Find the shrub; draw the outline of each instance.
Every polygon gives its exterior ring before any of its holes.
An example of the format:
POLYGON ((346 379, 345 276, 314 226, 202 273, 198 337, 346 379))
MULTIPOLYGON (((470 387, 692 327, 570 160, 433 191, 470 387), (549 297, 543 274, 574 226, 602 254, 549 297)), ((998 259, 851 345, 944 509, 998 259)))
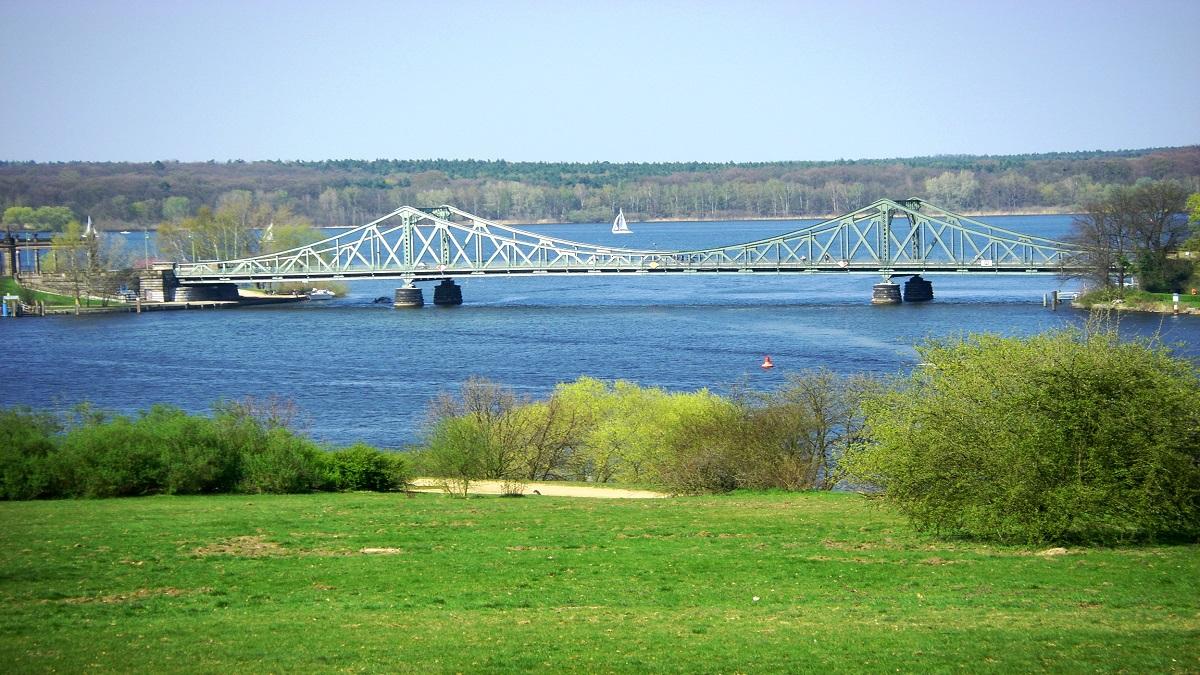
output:
POLYGON ((876 484, 920 529, 1011 542, 1073 541, 1113 543, 1200 535, 1200 377, 1194 364, 1174 357, 1161 345, 1145 342, 1121 342, 1115 332, 1090 326, 1087 330, 1065 330, 1023 339, 983 335, 959 341, 931 341, 918 349, 924 363, 901 388, 870 398, 865 407, 873 443, 848 457, 847 467, 856 478, 876 484))
POLYGON ((68 431, 64 438, 60 450, 51 461, 56 494, 71 497, 105 497, 143 495, 160 491, 163 484, 164 468, 162 457, 146 427, 135 425, 128 417, 117 417, 104 423, 77 426, 68 431))
POLYGON ((150 411, 142 415, 135 424, 146 432, 143 437, 155 446, 160 454, 163 470, 161 491, 171 494, 190 494, 234 491, 240 470, 240 449, 222 435, 217 424, 209 418, 189 415, 176 408, 165 406, 154 406, 150 411))
POLYGON ((312 441, 298 436, 283 428, 267 430, 262 444, 256 447, 244 448, 242 452, 242 471, 238 489, 243 492, 254 493, 290 493, 309 492, 324 487, 328 472, 324 455, 312 441))
POLYGON ((54 435, 60 431, 60 425, 52 415, 34 412, 27 408, 0 409, 0 499, 15 500, 52 496, 51 489, 50 457, 56 450, 54 435))
POLYGON ((434 476, 445 479, 444 488, 453 495, 466 497, 471 481, 482 479, 487 476, 490 440, 486 431, 473 417, 447 417, 437 423, 428 437, 426 448, 422 453, 421 462, 434 476))
POLYGON ((327 477, 332 488, 338 490, 357 490, 386 491, 403 490, 409 482, 408 466, 405 457, 395 453, 386 453, 367 445, 359 443, 336 452, 329 453, 327 457, 327 477))

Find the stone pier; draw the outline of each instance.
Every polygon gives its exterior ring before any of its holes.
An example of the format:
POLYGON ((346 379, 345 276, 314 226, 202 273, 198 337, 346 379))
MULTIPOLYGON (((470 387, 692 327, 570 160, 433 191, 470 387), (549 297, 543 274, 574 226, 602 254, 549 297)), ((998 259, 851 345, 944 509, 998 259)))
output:
POLYGON ((457 285, 452 279, 444 279, 434 290, 434 304, 440 306, 452 306, 461 305, 463 301, 462 296, 461 286, 457 285))
POLYGON ((421 289, 410 284, 407 286, 395 289, 393 305, 396 308, 418 308, 423 307, 424 303, 423 294, 421 289))
POLYGON ((914 275, 904 284, 903 293, 903 300, 906 302, 920 302, 933 300, 934 296, 931 282, 923 278, 919 275, 914 275))

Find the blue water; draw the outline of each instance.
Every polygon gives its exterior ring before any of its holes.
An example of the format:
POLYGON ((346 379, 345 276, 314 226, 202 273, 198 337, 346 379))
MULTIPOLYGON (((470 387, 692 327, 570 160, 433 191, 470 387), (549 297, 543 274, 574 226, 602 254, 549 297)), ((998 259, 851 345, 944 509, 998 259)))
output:
MULTIPOLYGON (((0 403, 64 409, 84 400, 116 411, 133 412, 164 401, 194 412, 206 412, 215 400, 276 395, 292 399, 301 409, 305 430, 320 440, 343 445, 359 439, 383 447, 400 447, 419 438, 430 399, 474 375, 496 380, 532 396, 546 394, 557 383, 586 375, 606 379, 622 378, 679 391, 708 387, 720 391, 737 383, 765 389, 779 384, 788 372, 823 366, 839 372, 895 373, 908 370, 918 361, 913 345, 927 337, 983 331, 1023 335, 1085 320, 1086 314, 1065 308, 1053 313, 1041 305, 1044 292, 1075 289, 1074 283, 1044 276, 929 275, 937 299, 931 303, 881 307, 869 305, 873 275, 758 275, 476 277, 462 280, 464 306, 400 311, 370 300, 391 295, 396 282, 354 282, 346 298, 284 306, 0 321, 5 350, 0 403), (777 367, 765 373, 758 367, 768 353, 777 367)), ((611 236, 605 224, 540 226, 528 229, 582 241, 635 247, 688 248, 755 239, 796 228, 796 220, 724 223, 633 223, 634 236, 611 236)), ((1132 335, 1158 334, 1190 358, 1200 358, 1200 317, 1125 316, 1121 330, 1132 335)), ((1064 235, 1070 216, 985 218, 998 226, 1049 237, 1064 235)))

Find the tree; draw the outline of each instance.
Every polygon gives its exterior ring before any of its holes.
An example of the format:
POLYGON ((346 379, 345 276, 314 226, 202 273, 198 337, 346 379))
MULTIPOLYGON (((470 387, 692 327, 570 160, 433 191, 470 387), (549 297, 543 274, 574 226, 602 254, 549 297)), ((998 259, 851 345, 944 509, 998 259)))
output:
POLYGON ((1200 252, 1200 193, 1193 193, 1187 200, 1186 207, 1189 218, 1188 222, 1191 228, 1190 237, 1180 248, 1192 252, 1200 252))
POLYGON ((1070 240, 1084 250, 1084 260, 1089 269, 1087 276, 1097 286, 1109 287, 1115 279, 1118 292, 1124 289, 1128 275, 1136 271, 1141 288, 1151 291, 1169 291, 1192 271, 1189 262, 1172 260, 1169 254, 1181 244, 1188 231, 1187 219, 1182 215, 1186 205, 1187 190, 1173 181, 1145 181, 1131 187, 1117 187, 1110 189, 1103 199, 1086 204, 1084 215, 1075 219, 1070 240))
POLYGON ((164 199, 162 207, 162 214, 165 219, 172 222, 177 222, 182 220, 190 214, 189 198, 181 196, 172 196, 164 199))
POLYGON ((475 420, 465 417, 447 417, 436 422, 426 441, 426 445, 421 457, 422 464, 436 476, 443 479, 443 485, 447 492, 466 498, 471 482, 484 478, 487 471, 486 456, 490 440, 485 430, 481 428, 475 420))
POLYGON ((1082 250, 1082 262, 1087 270, 1083 275, 1092 285, 1109 289, 1115 283, 1119 293, 1123 292, 1133 264, 1132 260, 1134 256, 1133 233, 1127 220, 1119 218, 1112 203, 1107 199, 1087 203, 1084 208, 1084 214, 1075 218, 1072 223, 1072 233, 1067 240, 1082 250))
POLYGON ((35 223, 34 209, 23 206, 14 206, 6 209, 3 216, 3 221, 6 226, 13 227, 23 227, 35 223))
POLYGON ((1187 237, 1189 231, 1188 220, 1184 214, 1189 192, 1181 185, 1172 181, 1144 181, 1129 189, 1132 211, 1129 215, 1139 252, 1138 263, 1139 283, 1144 290, 1167 292, 1178 289, 1180 282, 1191 274, 1191 263, 1169 257, 1187 237))
POLYGON ((955 172, 944 172, 938 176, 926 179, 925 184, 926 195, 931 202, 942 207, 952 209, 965 209, 975 206, 979 189, 979 184, 973 172, 966 170, 955 172))
POLYGON ((856 479, 873 485, 921 530, 1017 543, 1072 541, 1109 543, 1200 536, 1200 368, 1153 342, 1121 341, 1115 330, 1092 324, 1085 329, 1059 331, 1022 339, 978 334, 961 341, 933 340, 918 348, 923 364, 901 386, 869 398, 864 406, 871 442, 848 454, 844 466, 856 479))
POLYGON ((46 271, 56 272, 63 275, 69 282, 77 305, 90 287, 89 281, 98 269, 99 247, 98 236, 94 233, 85 234, 83 227, 76 219, 68 222, 62 232, 53 236, 51 241, 53 249, 46 271))
POLYGON ((63 229, 75 216, 70 208, 63 206, 41 206, 36 209, 33 214, 33 222, 45 229, 53 231, 58 231, 63 229))

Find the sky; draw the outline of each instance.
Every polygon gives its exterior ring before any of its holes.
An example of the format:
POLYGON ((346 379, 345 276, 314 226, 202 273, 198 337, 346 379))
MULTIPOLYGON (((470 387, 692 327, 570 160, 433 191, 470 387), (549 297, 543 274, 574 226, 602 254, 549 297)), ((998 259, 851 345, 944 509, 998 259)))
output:
POLYGON ((366 1, 0 0, 0 160, 70 161, 404 159, 505 159, 511 161, 736 161, 823 160, 1144 148, 1200 144, 1200 0, 1173 0, 737 1, 366 1))

